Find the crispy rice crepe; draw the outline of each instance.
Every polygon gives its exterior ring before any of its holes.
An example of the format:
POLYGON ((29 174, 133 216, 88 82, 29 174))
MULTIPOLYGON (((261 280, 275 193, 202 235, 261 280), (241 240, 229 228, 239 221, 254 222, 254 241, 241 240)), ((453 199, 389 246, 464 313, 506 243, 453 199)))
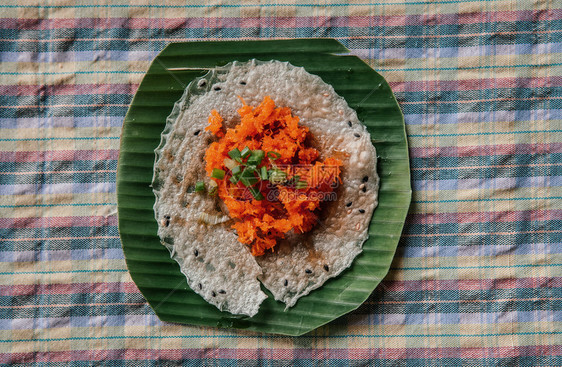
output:
POLYGON ((376 171, 376 153, 366 129, 359 121, 356 114, 334 90, 317 76, 309 74, 303 69, 279 61, 259 62, 254 60, 246 63, 234 63, 218 68, 191 83, 169 117, 160 144, 157 149, 153 185, 156 201, 154 208, 159 227, 158 234, 186 276, 190 287, 207 301, 220 309, 234 314, 255 315, 261 302, 267 297, 260 289, 260 281, 280 301, 291 307, 302 297, 348 268, 359 253, 368 235, 368 225, 376 205, 379 180, 376 171), (237 109, 241 107, 240 96, 248 105, 255 106, 266 96, 270 96, 278 106, 290 107, 293 114, 300 117, 299 124, 308 127, 314 137, 313 146, 320 151, 321 157, 336 156, 343 161, 342 184, 336 190, 333 197, 324 202, 318 225, 306 234, 289 233, 273 252, 253 258, 247 246, 239 242, 235 233, 230 227, 232 223, 218 197, 194 192, 195 182, 208 180, 205 173, 204 153, 215 137, 205 129, 210 111, 214 109, 222 116, 226 127, 234 127, 240 120, 237 109))

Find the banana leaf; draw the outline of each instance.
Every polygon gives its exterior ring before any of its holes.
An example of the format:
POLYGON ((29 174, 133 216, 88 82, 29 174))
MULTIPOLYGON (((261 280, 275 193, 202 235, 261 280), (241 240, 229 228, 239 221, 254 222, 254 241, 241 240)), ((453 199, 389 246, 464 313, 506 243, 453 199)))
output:
POLYGON ((117 188, 119 230, 126 261, 131 277, 158 317, 164 321, 178 323, 226 328, 234 328, 296 336, 309 332, 359 307, 369 296, 387 273, 394 256, 411 200, 411 189, 408 150, 403 116, 394 95, 385 79, 334 39, 296 39, 291 40, 194 42, 170 44, 155 58, 137 90, 123 124, 118 165, 117 188), (209 69, 237 60, 246 61, 250 59, 287 61, 321 77, 357 111, 359 119, 367 126, 379 156, 378 170, 381 180, 378 206, 373 215, 369 229, 369 238, 351 267, 336 278, 327 281, 323 287, 300 299, 294 307, 285 311, 285 305, 274 300, 271 294, 261 305, 259 313, 253 317, 237 316, 221 311, 206 302, 189 288, 183 274, 157 236, 157 224, 153 214, 154 196, 150 186, 153 174, 154 150, 158 145, 168 115, 190 81, 207 73, 209 69))

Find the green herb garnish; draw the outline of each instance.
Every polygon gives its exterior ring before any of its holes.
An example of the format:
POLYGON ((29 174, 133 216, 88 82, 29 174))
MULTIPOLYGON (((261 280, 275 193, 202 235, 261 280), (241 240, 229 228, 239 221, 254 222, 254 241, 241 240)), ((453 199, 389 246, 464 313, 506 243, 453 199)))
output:
POLYGON ((249 165, 253 165, 257 166, 260 164, 264 157, 264 152, 261 150, 256 150, 252 151, 250 156, 247 161, 248 166, 249 165))
POLYGON ((205 190, 205 185, 203 181, 200 181, 195 184, 195 192, 204 192, 205 190))
POLYGON ((306 181, 300 180, 295 183, 295 188, 298 189, 302 189, 307 188, 308 184, 306 181))
POLYGON ((215 168, 214 168, 211 174, 211 178, 215 178, 221 180, 223 179, 225 175, 225 171, 221 169, 215 168))
POLYGON ((240 174, 242 171, 242 167, 240 166, 236 166, 232 168, 231 171, 232 176, 236 176, 240 175, 240 174))
POLYGON ((240 152, 242 158, 244 159, 248 157, 249 155, 250 157, 251 151, 247 146, 240 152))
POLYGON ((241 163, 241 158, 242 158, 240 150, 237 148, 234 149, 227 153, 231 158, 239 163, 241 163))
POLYGON ((285 182, 287 178, 287 174, 283 171, 278 169, 273 169, 268 171, 269 177, 269 181, 274 184, 281 184, 285 182))
POLYGON ((254 173, 256 172, 255 168, 251 167, 246 167, 239 176, 240 182, 246 186, 251 186, 257 183, 259 180, 255 175, 254 173))
POLYGON ((250 187, 248 188, 251 193, 256 200, 263 200, 264 198, 260 191, 256 188, 254 187, 250 187))
POLYGON ((268 180, 268 171, 266 167, 267 166, 262 166, 260 170, 260 175, 259 175, 262 180, 268 180))
POLYGON ((280 158, 281 156, 281 154, 277 152, 271 151, 270 150, 267 154, 267 155, 271 160, 275 160, 280 158))

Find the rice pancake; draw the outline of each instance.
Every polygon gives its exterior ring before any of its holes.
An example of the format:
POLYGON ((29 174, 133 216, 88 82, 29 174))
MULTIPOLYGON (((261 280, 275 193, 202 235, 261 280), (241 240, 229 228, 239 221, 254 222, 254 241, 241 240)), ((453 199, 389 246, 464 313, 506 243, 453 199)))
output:
POLYGON ((360 123, 356 114, 330 85, 301 68, 279 61, 260 62, 253 60, 245 63, 236 62, 212 70, 202 78, 197 78, 188 86, 169 117, 156 154, 153 188, 156 198, 154 208, 159 227, 158 234, 185 275, 191 288, 208 302, 223 310, 234 314, 255 315, 261 302, 267 297, 260 289, 260 281, 280 301, 291 307, 302 297, 348 268, 359 253, 368 235, 368 226, 377 202, 379 179, 376 172, 376 152, 366 128, 360 123), (342 183, 323 204, 318 222, 314 229, 304 234, 289 233, 275 248, 274 252, 258 257, 252 256, 247 246, 239 242, 235 233, 231 228, 232 222, 219 198, 194 191, 195 182, 210 180, 206 175, 204 158, 205 152, 216 137, 206 130, 210 113, 214 108, 223 118, 225 127, 232 128, 241 121, 237 111, 242 105, 239 96, 250 106, 257 106, 266 96, 272 97, 277 106, 288 107, 300 118, 299 124, 307 127, 313 137, 312 146, 320 151, 320 158, 336 156, 343 161, 341 176, 342 183))

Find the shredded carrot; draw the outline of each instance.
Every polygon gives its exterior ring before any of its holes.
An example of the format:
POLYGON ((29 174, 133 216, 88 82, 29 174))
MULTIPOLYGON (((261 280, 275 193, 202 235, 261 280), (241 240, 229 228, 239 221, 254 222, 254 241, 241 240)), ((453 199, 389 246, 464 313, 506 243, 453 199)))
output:
POLYGON ((209 117, 209 121, 210 125, 205 128, 206 131, 209 131, 218 137, 220 137, 224 136, 224 134, 222 130, 222 125, 223 119, 220 115, 216 110, 212 110, 211 112, 211 116, 209 117))
POLYGON ((236 230, 240 242, 249 245, 252 255, 259 256, 274 250, 275 245, 291 230, 301 233, 309 231, 316 225, 321 204, 341 181, 340 172, 342 161, 333 157, 329 157, 320 162, 318 150, 307 145, 306 141, 310 134, 308 128, 299 125, 299 118, 292 115, 290 108, 284 107, 276 107, 274 102, 270 97, 266 97, 257 107, 248 106, 241 98, 243 106, 238 110, 241 120, 237 126, 224 130, 222 118, 216 110, 212 110, 209 120, 209 125, 206 129, 214 134, 219 139, 211 144, 205 154, 206 172, 218 185, 218 194, 228 209, 229 215, 234 221, 232 228, 236 230), (257 168, 275 169, 284 172, 285 181, 281 182, 271 182, 263 177, 250 187, 258 191, 265 199, 259 200, 251 194, 248 187, 239 182, 235 183, 229 180, 233 175, 225 165, 225 159, 229 158, 228 153, 235 149, 242 151, 246 147, 253 151, 260 150, 267 153, 257 168), (222 180, 211 176, 213 169, 221 169, 227 173, 222 180))

